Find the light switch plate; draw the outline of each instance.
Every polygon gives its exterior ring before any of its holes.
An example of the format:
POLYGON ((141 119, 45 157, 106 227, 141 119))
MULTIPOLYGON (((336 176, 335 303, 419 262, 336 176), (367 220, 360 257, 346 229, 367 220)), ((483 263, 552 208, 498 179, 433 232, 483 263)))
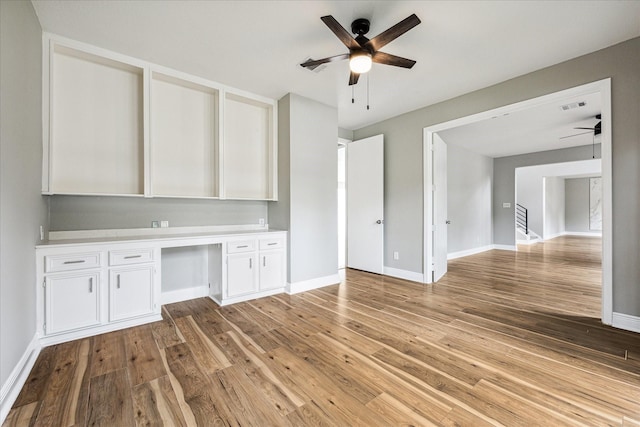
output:
POLYGON ((169 221, 165 220, 164 220, 160 222, 160 227, 163 228, 168 228, 169 226, 169 221))
POLYGON ((154 228, 159 228, 160 224, 159 225, 159 221, 152 221, 151 225, 153 229, 154 228))
POLYGON ((510 203, 506 202, 508 203, 503 203, 502 206, 504 208, 509 208, 511 207, 511 203, 510 203))

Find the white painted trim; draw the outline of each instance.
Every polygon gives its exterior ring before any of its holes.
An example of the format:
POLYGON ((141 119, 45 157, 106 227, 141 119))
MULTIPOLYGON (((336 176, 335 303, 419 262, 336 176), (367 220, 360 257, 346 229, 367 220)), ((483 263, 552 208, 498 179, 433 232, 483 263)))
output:
POLYGON ((384 266, 383 269, 383 274, 389 276, 406 280, 422 283, 424 277, 422 273, 405 270, 384 266))
POLYGON ((423 128, 423 213, 424 217, 423 222, 423 283, 432 283, 433 277, 433 246, 432 242, 433 228, 433 190, 433 176, 431 168, 433 157, 433 134, 436 132, 429 129, 431 128, 423 128))
POLYGON ((613 315, 613 219, 612 196, 613 192, 612 181, 612 119, 611 96, 611 79, 609 78, 597 82, 601 96, 602 126, 601 143, 603 207, 602 217, 603 221, 602 238, 602 310, 601 314, 602 322, 606 324, 611 324, 613 315))
POLYGON ((517 251, 517 246, 513 245, 503 245, 496 244, 492 245, 495 250, 513 251, 517 251))
POLYGON ((315 289, 340 283, 341 281, 340 277, 338 273, 335 274, 303 281, 292 283, 288 283, 286 289, 286 293, 290 294, 290 295, 315 289))
POLYGON ((611 326, 622 329, 634 332, 640 333, 640 317, 636 316, 629 315, 621 313, 613 312, 612 315, 612 322, 611 326))
POLYGON ((264 231, 268 230, 268 225, 250 224, 244 225, 224 225, 202 226, 175 227, 161 228, 141 228, 119 229, 89 230, 57 231, 49 231, 49 241, 73 239, 92 239, 143 236, 151 236, 174 235, 198 233, 210 233, 244 231, 264 231))
POLYGON ((449 253, 447 256, 447 259, 450 260, 468 256, 488 251, 495 249, 493 245, 487 245, 485 246, 479 247, 466 250, 449 253))
MULTIPOLYGON (((531 108, 571 97, 600 92, 602 120, 601 149, 603 187, 603 221, 602 244, 602 306, 601 319, 604 324, 612 325, 613 305, 613 258, 612 171, 612 142, 611 77, 593 82, 497 108, 474 114, 423 128, 423 241, 423 259, 424 283, 430 283, 431 271, 431 240, 427 238, 431 232, 431 208, 433 204, 431 198, 431 174, 429 170, 433 133, 452 128, 531 108)), ((495 249, 510 250, 516 250, 516 246, 504 245, 496 245, 495 249)))
POLYGON ((208 297, 215 302, 220 306, 225 306, 241 302, 253 300, 270 296, 278 294, 285 292, 285 288, 281 287, 248 294, 240 296, 235 297, 227 298, 222 301, 217 298, 213 296, 208 297))
POLYGON ((576 232, 566 231, 561 235, 570 236, 576 236, 595 237, 602 237, 602 232, 576 232))
POLYGON ((525 240, 517 239, 516 241, 516 245, 531 245, 536 244, 542 241, 541 239, 537 239, 525 240))
POLYGON ((18 362, 3 385, 0 391, 0 425, 4 422, 11 408, 18 396, 27 379, 30 372, 33 367, 42 348, 37 333, 36 333, 18 362))
POLYGON ((200 286, 183 289, 176 290, 172 291, 162 292, 161 297, 161 305, 169 304, 208 296, 209 292, 209 289, 207 285, 202 285, 204 286, 200 286))
POLYGON ((97 335, 154 322, 162 320, 162 315, 153 313, 155 314, 141 316, 124 321, 119 321, 96 327, 90 327, 70 332, 64 332, 57 335, 50 335, 39 339, 43 347, 97 335))
POLYGON ((547 241, 555 238, 560 237, 566 234, 565 232, 561 232, 559 233, 552 234, 548 236, 546 236, 543 240, 543 241, 547 241))

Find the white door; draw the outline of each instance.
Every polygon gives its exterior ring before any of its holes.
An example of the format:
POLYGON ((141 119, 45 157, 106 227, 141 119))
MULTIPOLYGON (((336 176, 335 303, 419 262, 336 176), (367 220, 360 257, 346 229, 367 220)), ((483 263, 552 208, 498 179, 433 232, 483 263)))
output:
POLYGON ((433 134, 433 163, 432 167, 434 191, 433 198, 433 280, 435 283, 447 273, 447 222, 447 145, 438 134, 433 134))
POLYGON ((383 165, 384 153, 383 134, 352 142, 347 147, 347 267, 382 274, 384 261, 384 248, 383 244, 384 232, 383 218, 384 210, 383 190, 384 182, 383 165))

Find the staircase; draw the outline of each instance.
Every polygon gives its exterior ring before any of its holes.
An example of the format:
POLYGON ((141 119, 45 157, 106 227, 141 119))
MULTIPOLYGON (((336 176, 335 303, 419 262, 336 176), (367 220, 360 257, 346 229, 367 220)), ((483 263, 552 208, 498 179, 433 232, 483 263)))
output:
POLYGON ((542 240, 541 237, 528 228, 528 209, 521 205, 516 203, 516 244, 534 244, 542 240))

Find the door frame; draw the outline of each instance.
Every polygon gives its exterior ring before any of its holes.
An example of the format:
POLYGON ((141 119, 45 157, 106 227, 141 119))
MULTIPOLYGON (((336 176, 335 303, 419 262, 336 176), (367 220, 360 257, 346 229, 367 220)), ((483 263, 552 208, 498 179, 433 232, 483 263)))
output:
POLYGON ((612 216, 612 148, 611 87, 611 78, 601 80, 497 108, 423 128, 423 283, 431 283, 433 254, 431 241, 432 225, 433 219, 431 214, 434 201, 430 190, 432 185, 431 171, 429 169, 432 159, 433 134, 448 129, 488 119, 496 116, 523 110, 575 96, 600 93, 602 116, 601 150, 603 197, 602 262, 602 303, 601 322, 607 325, 611 325, 613 320, 613 295, 612 288, 613 276, 612 267, 613 263, 612 238, 613 231, 612 216))

